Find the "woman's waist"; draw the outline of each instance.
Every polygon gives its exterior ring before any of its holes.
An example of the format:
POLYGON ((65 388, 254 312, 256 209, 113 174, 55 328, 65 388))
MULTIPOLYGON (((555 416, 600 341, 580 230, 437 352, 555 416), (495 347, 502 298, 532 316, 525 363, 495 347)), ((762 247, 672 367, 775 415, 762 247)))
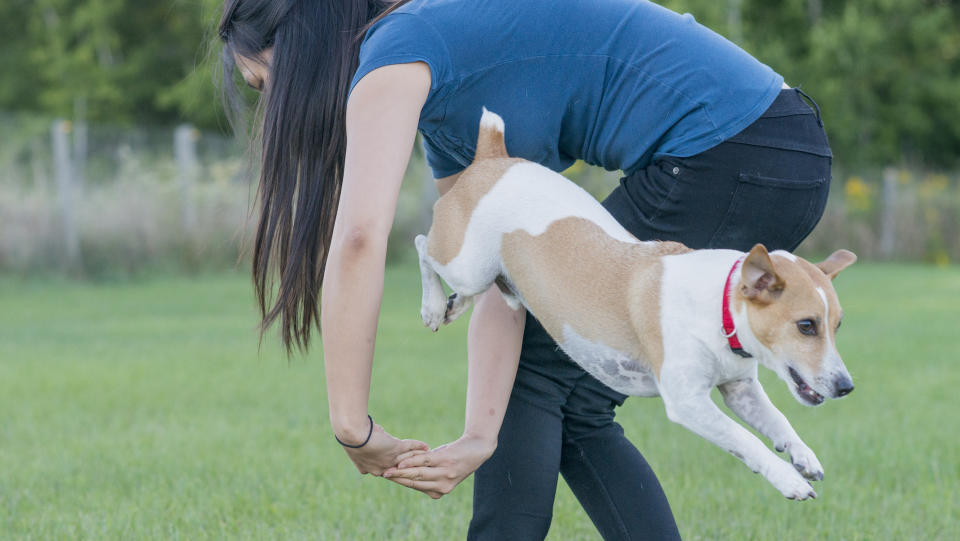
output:
POLYGON ((806 152, 822 156, 833 157, 817 104, 799 88, 783 88, 774 101, 759 118, 742 131, 725 141, 726 142, 768 147, 806 152))

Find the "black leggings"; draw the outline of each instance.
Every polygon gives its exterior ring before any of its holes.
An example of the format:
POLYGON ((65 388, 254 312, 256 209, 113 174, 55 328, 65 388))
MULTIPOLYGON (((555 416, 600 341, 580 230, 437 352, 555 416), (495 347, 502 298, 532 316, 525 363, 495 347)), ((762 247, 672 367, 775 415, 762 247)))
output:
MULTIPOLYGON (((607 388, 571 361, 528 313, 518 373, 494 455, 475 473, 474 512, 467 538, 482 540, 506 539, 529 540, 544 539, 550 526, 558 473, 562 474, 604 539, 679 539, 679 533, 664 492, 651 469, 614 420, 614 408, 623 404, 626 396, 607 388)), ((784 90, 763 116, 738 135, 701 154, 686 158, 666 157, 624 178, 603 204, 637 238, 680 241, 693 248, 729 248, 746 251, 759 241, 771 249, 795 249, 821 217, 829 188, 831 155, 819 116, 802 99, 798 90, 784 90)))

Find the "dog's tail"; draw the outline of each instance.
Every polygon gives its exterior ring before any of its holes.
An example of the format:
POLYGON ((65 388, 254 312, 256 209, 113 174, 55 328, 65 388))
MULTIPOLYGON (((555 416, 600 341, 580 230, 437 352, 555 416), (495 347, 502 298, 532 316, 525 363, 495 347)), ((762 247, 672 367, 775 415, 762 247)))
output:
POLYGON ((505 126, 502 118, 498 115, 488 110, 484 107, 481 119, 474 162, 482 159, 503 158, 508 157, 504 137, 505 126))

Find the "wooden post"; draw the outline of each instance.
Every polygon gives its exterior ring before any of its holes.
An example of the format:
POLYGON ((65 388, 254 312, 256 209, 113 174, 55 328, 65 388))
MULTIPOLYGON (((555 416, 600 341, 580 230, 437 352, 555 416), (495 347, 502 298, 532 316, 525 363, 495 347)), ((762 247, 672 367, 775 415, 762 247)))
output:
POLYGON ((196 142, 200 133, 190 124, 182 124, 175 129, 174 136, 174 151, 177 164, 182 202, 182 227, 185 232, 192 232, 196 225, 196 206, 193 194, 193 188, 198 172, 198 167, 196 151, 196 142))
POLYGON ((63 263, 68 271, 76 271, 79 267, 79 239, 76 224, 76 204, 72 171, 72 167, 68 137, 72 127, 69 121, 59 119, 53 122, 51 130, 55 173, 64 239, 64 258, 63 263))
POLYGON ((77 200, 82 201, 85 188, 85 173, 88 149, 87 125, 86 120, 86 96, 77 96, 74 101, 73 146, 73 177, 76 196, 77 200))
POLYGON ((822 0, 807 0, 807 4, 808 20, 811 26, 816 25, 819 21, 821 17, 822 13, 822 0))
POLYGON ((898 169, 891 167, 886 167, 883 172, 882 207, 880 245, 880 250, 881 256, 885 259, 892 259, 896 246, 896 206, 898 169))
POLYGON ((728 0, 728 17, 729 39, 735 43, 740 44, 742 43, 742 17, 741 8, 742 0, 728 0))
POLYGON ((49 183, 46 165, 43 159, 45 153, 42 138, 38 136, 32 139, 31 144, 31 165, 34 190, 45 193, 49 190, 49 183))

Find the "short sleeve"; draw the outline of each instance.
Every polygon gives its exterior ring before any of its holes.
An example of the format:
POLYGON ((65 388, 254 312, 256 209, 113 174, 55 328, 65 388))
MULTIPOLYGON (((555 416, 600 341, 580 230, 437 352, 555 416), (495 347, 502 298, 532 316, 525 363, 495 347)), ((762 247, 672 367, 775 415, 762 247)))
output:
POLYGON ((465 167, 452 158, 433 143, 426 137, 421 137, 425 153, 427 164, 431 168, 434 179, 441 179, 461 172, 465 167))
POLYGON ((429 65, 431 73, 431 92, 450 77, 450 56, 446 44, 437 29, 414 13, 396 12, 389 15, 369 29, 360 48, 358 68, 351 82, 350 91, 369 72, 386 65, 408 63, 422 61, 429 65))

